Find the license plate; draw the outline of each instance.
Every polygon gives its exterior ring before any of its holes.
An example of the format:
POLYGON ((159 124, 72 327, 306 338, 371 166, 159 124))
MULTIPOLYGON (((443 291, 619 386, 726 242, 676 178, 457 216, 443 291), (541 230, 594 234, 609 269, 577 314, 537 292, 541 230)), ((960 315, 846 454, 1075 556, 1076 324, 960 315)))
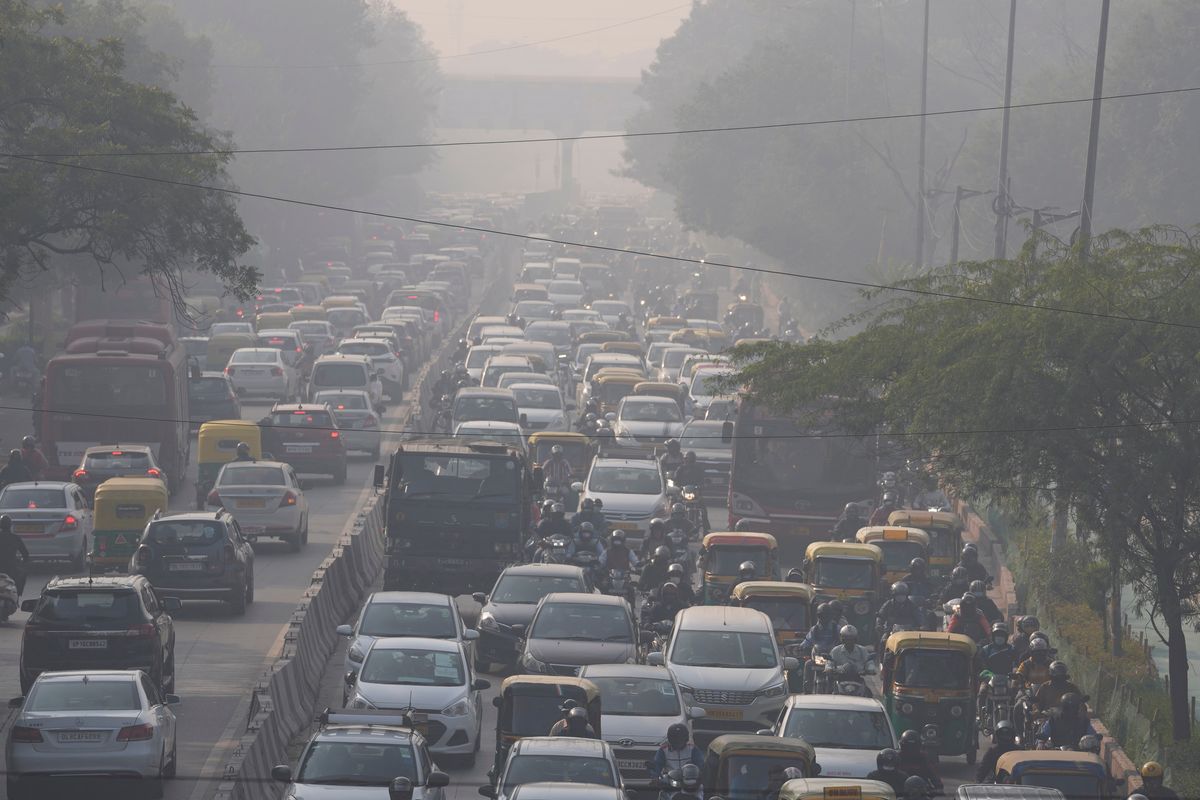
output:
POLYGON ((612 524, 612 528, 628 531, 638 530, 638 526, 637 523, 629 522, 618 522, 612 524))
POLYGON ((104 732, 98 731, 88 732, 58 732, 58 741, 61 743, 92 743, 104 741, 105 736, 104 732))
POLYGON ((630 759, 618 759, 618 766, 620 770, 645 770, 645 761, 641 761, 630 759))
POLYGON ((265 508, 265 500, 260 498, 251 498, 249 499, 239 499, 237 502, 237 508, 265 508))
POLYGON ((243 533, 250 535, 260 535, 265 533, 265 526, 242 526, 243 533))
POLYGON ((202 571, 204 567, 203 563, 197 562, 181 562, 177 563, 172 563, 168 564, 168 571, 174 572, 195 571, 202 571))
POLYGON ((38 533, 42 532, 44 526, 40 523, 24 523, 18 522, 14 524, 13 529, 15 533, 19 534, 26 533, 24 534, 38 533))
POLYGON ((74 639, 68 641, 68 650, 94 650, 107 649, 108 643, 106 639, 86 639, 80 640, 74 639))
POLYGON ((311 444, 285 444, 285 450, 289 453, 310 453, 315 445, 311 444))
POLYGON ((707 718, 712 719, 727 720, 734 721, 743 719, 743 713, 739 710, 717 709, 706 709, 706 714, 707 718))
POLYGON ((252 369, 242 368, 238 370, 238 374, 242 375, 257 376, 264 374, 264 370, 256 369, 252 369))

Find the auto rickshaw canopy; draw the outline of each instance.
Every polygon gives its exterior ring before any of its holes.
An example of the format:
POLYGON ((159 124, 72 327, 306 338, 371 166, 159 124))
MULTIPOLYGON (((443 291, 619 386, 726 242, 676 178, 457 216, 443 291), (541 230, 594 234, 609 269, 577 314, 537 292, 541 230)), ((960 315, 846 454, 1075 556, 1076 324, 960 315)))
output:
POLYGON ((961 530, 963 526, 961 519, 955 514, 951 512, 936 512, 902 509, 891 512, 888 518, 888 526, 894 526, 918 528, 924 530, 941 530, 954 531, 961 530))
POLYGON ((494 702, 499 711, 497 717, 497 743, 507 737, 508 742, 526 736, 546 736, 553 724, 562 717, 559 707, 567 698, 573 700, 588 711, 589 721, 599 737, 601 730, 601 699, 599 687, 590 680, 568 676, 528 675, 515 675, 505 679, 494 702), (536 706, 536 710, 524 717, 515 706, 523 700, 536 706), (529 725, 540 728, 545 721, 544 730, 530 729, 529 725))
POLYGON ((570 432, 557 432, 539 431, 530 435, 528 442, 530 451, 534 462, 540 464, 551 457, 551 448, 556 445, 563 447, 563 454, 577 475, 582 476, 590 465, 592 450, 591 440, 585 434, 570 432))
POLYGON ((623 353, 643 358, 644 354, 641 344, 633 341, 619 341, 615 340, 602 343, 601 352, 608 352, 623 353))
POLYGON ((647 319, 646 329, 659 328, 675 330, 686 328, 688 324, 685 318, 669 316, 658 316, 647 319))
POLYGON ((938 631, 902 631, 891 634, 886 641, 885 648, 888 653, 899 654, 906 650, 917 649, 937 649, 958 652, 972 656, 976 653, 977 645, 971 637, 961 634, 938 631))
POLYGON ((736 585, 730 595, 735 600, 742 601, 757 597, 792 598, 810 604, 816 595, 816 590, 809 584, 797 582, 775 581, 756 581, 744 581, 736 585))
POLYGON ((611 330, 592 330, 580 334, 577 341, 581 344, 605 344, 611 342, 626 342, 631 341, 629 334, 623 331, 611 330))
POLYGON ((895 792, 889 784, 874 780, 851 778, 816 778, 794 779, 785 783, 778 794, 778 800, 896 800, 895 792))
POLYGON ((1019 778, 1024 771, 1043 769, 1047 771, 1072 771, 1094 773, 1099 777, 1108 777, 1106 765, 1099 756, 1090 752, 1078 751, 1043 750, 1039 751, 1019 750, 1000 755, 996 765, 997 774, 1002 771, 1019 778))
POLYGON ((711 532, 705 535, 702 541, 702 546, 705 550, 714 545, 757 546, 765 547, 771 550, 776 550, 778 546, 776 538, 770 534, 757 532, 739 531, 729 531, 725 532, 711 532))
POLYGON ((930 535, 925 531, 918 528, 891 526, 870 526, 859 529, 856 535, 856 540, 860 543, 873 544, 879 542, 916 542, 927 548, 930 543, 930 535))
POLYGON ((809 743, 798 737, 770 737, 753 734, 722 734, 708 744, 703 771, 703 782, 709 793, 725 795, 729 789, 728 772, 730 762, 737 758, 756 758, 783 762, 779 767, 780 772, 787 767, 794 766, 811 776, 817 772, 815 750, 809 743))
POLYGON ((878 564, 882 562, 883 556, 882 551, 873 544, 832 542, 811 542, 805 551, 805 561, 812 562, 819 558, 862 558, 872 560, 878 564))
POLYGON ((203 423, 200 427, 198 435, 198 462, 203 463, 225 463, 235 459, 237 445, 241 442, 245 442, 249 445, 252 457, 256 459, 263 459, 261 429, 256 422, 244 420, 216 420, 203 423))

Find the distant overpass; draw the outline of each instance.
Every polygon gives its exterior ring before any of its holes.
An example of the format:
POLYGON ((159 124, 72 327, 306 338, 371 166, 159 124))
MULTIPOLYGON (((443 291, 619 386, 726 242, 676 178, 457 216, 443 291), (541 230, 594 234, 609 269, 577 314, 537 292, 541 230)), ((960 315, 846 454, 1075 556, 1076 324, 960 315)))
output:
MULTIPOLYGON (((443 77, 437 116, 437 126, 446 129, 497 130, 546 130, 557 136, 575 136, 588 132, 624 132, 626 121, 641 104, 635 93, 639 78, 601 78, 554 76, 481 76, 447 75, 443 77)), ((570 196, 574 191, 573 160, 573 142, 562 142, 561 147, 561 189, 570 196)))

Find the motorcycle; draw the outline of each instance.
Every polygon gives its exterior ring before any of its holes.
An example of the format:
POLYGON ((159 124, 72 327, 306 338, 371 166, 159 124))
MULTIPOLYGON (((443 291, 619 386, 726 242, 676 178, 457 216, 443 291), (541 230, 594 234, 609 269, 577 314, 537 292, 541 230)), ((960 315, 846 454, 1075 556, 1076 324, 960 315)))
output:
POLYGON ((810 660, 805 664, 806 678, 805 682, 808 694, 829 694, 829 669, 831 665, 828 651, 813 648, 810 660))
POLYGON ((681 498, 685 508, 685 517, 692 525, 694 530, 698 532, 707 532, 708 527, 699 488, 696 486, 691 485, 682 487, 681 498))
POLYGON ((568 564, 568 558, 569 540, 563 536, 553 536, 542 540, 541 545, 541 563, 554 564, 568 564))
POLYGON ((13 613, 19 608, 20 600, 15 580, 7 574, 0 573, 0 623, 6 622, 13 613))
POLYGON ((621 569, 613 568, 608 571, 606 586, 606 594, 622 597, 632 605, 634 597, 634 585, 628 571, 621 569))
POLYGON ((569 558, 567 563, 572 564, 581 568, 586 572, 594 575, 599 563, 599 558, 597 554, 589 550, 579 550, 574 555, 569 558))
MULTIPOLYGON (((865 675, 859 673, 858 669, 852 664, 847 664, 840 667, 834 667, 831 663, 827 663, 825 669, 828 674, 831 693, 837 695, 855 697, 870 697, 870 693, 866 685, 865 675)), ((873 674, 869 667, 866 674, 873 674)))
POLYGON ((452 414, 452 397, 448 394, 442 396, 434 402, 434 409, 435 413, 434 422, 434 430, 440 432, 450 433, 452 414))
POLYGON ((694 568, 687 535, 683 529, 675 528, 668 531, 666 536, 667 544, 671 551, 671 562, 680 564, 683 568, 685 577, 690 581, 693 576, 694 568))
POLYGON ((979 727, 982 733, 994 737, 995 728, 999 723, 1010 719, 1012 703, 1011 682, 1008 675, 997 673, 993 673, 987 682, 985 694, 980 711, 979 727))
MULTIPOLYGON (((703 797, 703 787, 698 787, 692 791, 685 791, 682 770, 673 769, 665 774, 652 779, 652 786, 660 789, 657 796, 658 800, 696 800, 703 797)), ((648 769, 653 770, 654 766, 653 762, 647 760, 646 764, 648 769)))
POLYGON ((544 484, 543 491, 543 497, 558 502, 565 502, 569 491, 569 486, 565 484, 552 482, 547 479, 544 484))

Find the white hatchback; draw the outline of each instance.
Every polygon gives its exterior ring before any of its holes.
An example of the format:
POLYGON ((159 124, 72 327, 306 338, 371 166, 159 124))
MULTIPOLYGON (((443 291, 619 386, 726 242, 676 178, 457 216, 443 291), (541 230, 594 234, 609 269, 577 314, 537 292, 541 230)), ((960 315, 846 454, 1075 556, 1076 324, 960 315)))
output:
POLYGON ((296 370, 284 360, 281 352, 274 348, 241 348, 233 352, 225 370, 239 396, 264 396, 287 402, 297 395, 299 378, 296 370))

